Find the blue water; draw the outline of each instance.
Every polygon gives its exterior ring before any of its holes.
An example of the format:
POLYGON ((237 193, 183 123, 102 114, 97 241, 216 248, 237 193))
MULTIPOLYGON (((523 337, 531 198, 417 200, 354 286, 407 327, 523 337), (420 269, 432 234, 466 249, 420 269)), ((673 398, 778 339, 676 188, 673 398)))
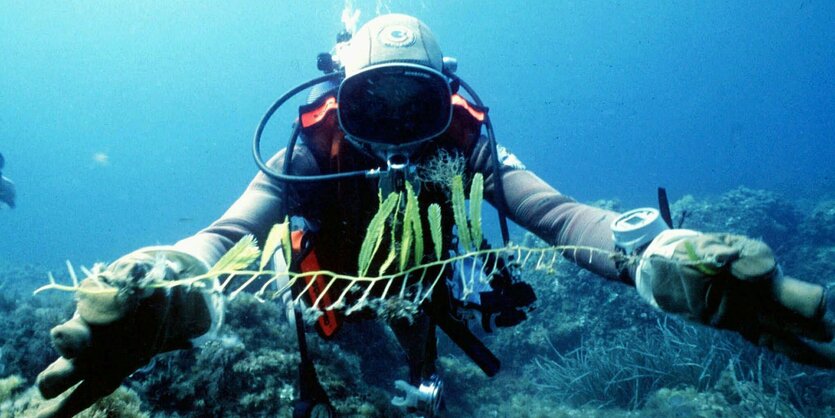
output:
MULTIPOLYGON (((503 2, 426 0, 387 2, 380 9, 415 14, 433 28, 446 54, 459 59, 459 74, 474 86, 490 108, 498 139, 516 153, 526 165, 563 192, 582 200, 620 198, 626 207, 654 204, 655 186, 666 185, 674 199, 684 194, 713 195, 742 185, 776 190, 793 199, 835 192, 835 1, 709 1, 691 2, 575 1, 503 2)), ((60 266, 65 258, 79 264, 112 259, 139 246, 172 242, 194 232, 222 214, 256 172, 250 153, 251 136, 262 113, 282 92, 316 75, 315 54, 329 50, 340 27, 341 1, 179 2, 138 0, 130 2, 76 1, 5 1, 0 8, 0 151, 6 156, 5 174, 18 185, 18 208, 0 211, 0 260, 60 266)), ((292 114, 286 111, 270 129, 267 150, 276 150, 286 139, 292 114)), ((365 20, 375 15, 376 2, 355 1, 365 20)))

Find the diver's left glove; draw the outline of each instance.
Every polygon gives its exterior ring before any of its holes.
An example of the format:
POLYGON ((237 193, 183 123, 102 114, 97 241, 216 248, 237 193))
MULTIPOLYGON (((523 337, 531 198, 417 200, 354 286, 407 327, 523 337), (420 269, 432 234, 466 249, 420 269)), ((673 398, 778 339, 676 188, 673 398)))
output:
POLYGON ((675 229, 662 232, 652 241, 643 254, 635 276, 636 286, 642 298, 668 312, 681 315, 691 320, 715 327, 736 331, 748 340, 786 355, 799 362, 835 369, 835 353, 830 345, 824 343, 832 340, 835 329, 835 295, 823 287, 783 275, 770 248, 762 242, 742 236, 729 234, 705 234, 690 230, 675 229))
POLYGON ((80 382, 63 400, 40 411, 39 417, 70 417, 85 409, 97 400, 113 392, 126 377, 149 362, 154 355, 167 351, 192 347, 192 340, 210 331, 218 320, 213 317, 212 297, 206 288, 179 286, 168 288, 158 286, 164 281, 197 276, 208 272, 208 266, 191 255, 165 247, 148 247, 126 255, 80 283, 76 313, 70 320, 53 328, 51 334, 54 346, 62 356, 37 376, 37 385, 42 395, 48 399, 56 397, 80 382))

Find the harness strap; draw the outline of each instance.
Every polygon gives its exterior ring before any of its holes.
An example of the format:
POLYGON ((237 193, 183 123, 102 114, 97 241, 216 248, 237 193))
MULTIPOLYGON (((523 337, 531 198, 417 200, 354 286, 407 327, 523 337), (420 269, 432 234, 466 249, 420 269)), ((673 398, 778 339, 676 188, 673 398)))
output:
POLYGON ((323 120, 329 111, 337 109, 338 105, 335 97, 329 97, 325 102, 318 106, 311 108, 313 109, 303 106, 300 110, 300 119, 303 128, 307 128, 316 124, 323 120))
MULTIPOLYGON (((322 311, 322 315, 318 319, 316 325, 317 330, 323 338, 330 339, 340 327, 342 323, 342 318, 333 310, 327 310, 326 308, 332 305, 333 301, 330 294, 326 292, 322 295, 328 282, 329 277, 322 275, 317 275, 304 278, 304 286, 307 290, 308 303, 312 305, 316 301, 321 297, 316 307, 322 311)), ((294 231, 291 235, 292 244, 294 252, 302 257, 299 262, 299 268, 302 273, 307 272, 313 272, 321 270, 320 264, 313 248, 305 248, 304 235, 304 231, 294 231)))
POLYGON ((482 110, 471 104, 465 99, 461 95, 455 94, 451 96, 453 106, 458 106, 464 109, 475 119, 480 122, 484 122, 485 116, 485 112, 482 110))

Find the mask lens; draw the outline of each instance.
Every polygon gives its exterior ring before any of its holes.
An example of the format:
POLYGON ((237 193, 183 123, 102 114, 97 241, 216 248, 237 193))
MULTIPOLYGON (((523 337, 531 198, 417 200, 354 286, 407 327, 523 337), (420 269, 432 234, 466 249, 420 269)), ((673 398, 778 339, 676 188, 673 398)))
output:
POLYGON ((452 111, 451 100, 451 92, 447 82, 440 74, 417 67, 406 67, 399 66, 377 68, 362 72, 344 80, 339 90, 338 101, 339 122, 346 134, 363 141, 393 145, 406 144, 431 138, 442 133, 449 126, 452 111))

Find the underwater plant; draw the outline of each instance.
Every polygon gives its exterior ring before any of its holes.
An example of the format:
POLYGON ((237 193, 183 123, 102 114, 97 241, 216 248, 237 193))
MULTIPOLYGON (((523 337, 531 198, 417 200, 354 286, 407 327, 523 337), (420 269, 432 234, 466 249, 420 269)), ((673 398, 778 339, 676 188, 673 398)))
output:
POLYGON ((454 176, 464 176, 466 172, 466 160, 462 154, 447 151, 441 148, 429 159, 417 167, 417 175, 419 180, 423 183, 439 189, 443 191, 449 196, 449 188, 454 176))
MULTIPOLYGON (((550 303, 537 306, 537 314, 520 326, 496 331, 486 342, 502 361, 505 371, 483 386, 483 373, 454 350, 440 350, 451 354, 441 359, 451 396, 447 397, 455 416, 483 416, 494 410, 500 416, 635 416, 638 407, 638 416, 668 416, 679 414, 702 401, 704 408, 725 408, 726 416, 756 407, 766 416, 778 416, 788 401, 807 416, 832 416, 823 410, 809 414, 795 398, 801 396, 809 408, 832 404, 835 394, 825 398, 827 387, 815 388, 805 381, 822 381, 821 376, 792 365, 782 372, 771 369, 785 363, 765 355, 760 363, 759 350, 739 360, 740 344, 728 353, 714 331, 676 327, 677 322, 656 328, 656 313, 634 294, 633 288, 614 286, 600 280, 590 280, 589 273, 558 257, 573 247, 549 247, 544 242, 531 237, 489 252, 515 257, 514 262, 524 267, 525 281, 534 284, 530 276, 537 276, 537 293, 550 303), (567 378, 560 381, 554 367, 572 369, 567 378), (692 392, 701 397, 682 404, 681 397, 692 392), (559 414, 569 403, 583 410, 559 414), (707 340, 715 344, 712 357, 704 353, 712 346, 701 346, 707 340), (575 288, 571 296, 561 295, 564 285, 575 288), (658 348, 671 344, 678 350, 657 352, 658 348), (648 329, 635 338, 636 326, 648 329), (554 256, 561 264, 548 266, 554 256), (728 357, 735 361, 729 370, 728 357), (652 369, 665 372, 651 375, 652 369), (537 415, 535 409, 549 412, 537 415), (602 393, 602 397, 585 396, 602 393), (710 374, 701 374, 708 367, 710 374)), ((176 416, 198 416, 218 406, 200 404, 200 400, 185 392, 175 400, 170 393, 213 383, 218 387, 211 400, 227 396, 222 410, 231 415, 240 410, 254 415, 281 410, 287 416, 286 406, 293 396, 286 382, 295 378, 295 370, 276 365, 276 355, 263 349, 280 347, 289 368, 296 366, 290 357, 296 349, 282 337, 293 331, 277 321, 280 313, 273 304, 259 304, 251 295, 234 293, 253 286, 256 270, 268 276, 286 274, 294 280, 305 279, 290 272, 271 272, 267 266, 272 251, 289 251, 284 237, 290 234, 288 222, 275 225, 259 250, 254 239, 241 240, 242 247, 227 253, 228 260, 214 264, 213 269, 235 299, 227 308, 239 314, 227 314, 228 324, 246 344, 245 348, 205 348, 196 354, 198 367, 193 359, 155 370, 157 374, 173 376, 159 382, 150 392, 140 391, 142 398, 156 401, 155 394, 169 400, 165 406, 154 403, 154 410, 178 411, 176 416), (238 386, 252 381, 252 364, 258 365, 258 376, 279 375, 275 380, 262 382, 264 389, 243 391, 248 401, 239 400, 238 386), (278 407, 263 410, 267 391, 274 391, 270 402, 278 407), (212 360, 222 353, 236 355, 230 360, 212 360), (221 366, 232 362, 242 371, 221 366), (193 376, 197 370, 207 371, 199 379, 193 376), (256 307, 265 312, 256 316, 256 307)), ((378 290, 390 282, 389 300, 404 306, 414 306, 415 294, 404 300, 397 298, 397 287, 385 278, 414 268, 413 277, 420 277, 420 266, 448 258, 432 235, 441 232, 441 206, 434 204, 416 214, 424 222, 421 236, 425 242, 426 258, 415 259, 416 243, 409 245, 403 225, 407 224, 409 195, 402 195, 399 208, 393 208, 382 224, 385 238, 397 227, 396 240, 380 242, 377 252, 381 257, 370 260, 365 281, 355 281, 353 292, 375 283, 378 290), (378 271, 393 245, 399 259, 408 258, 404 269, 399 262, 390 263, 385 275, 378 271), (410 255, 403 256, 403 248, 411 248, 410 255)), ((339 393, 337 387, 355 387, 350 382, 367 381, 372 374, 366 372, 361 376, 347 373, 326 388, 337 400, 356 395, 339 393)), ((469 220, 471 234, 475 227, 473 207, 474 178, 470 186, 469 220)), ((318 355, 326 365, 341 360, 345 353, 326 351, 332 355, 318 355)), ((376 309, 385 303, 376 295, 363 303, 376 309)), ((275 297, 274 286, 258 293, 263 300, 275 297)), ((379 408, 389 405, 383 395, 369 402, 379 408)), ((463 251, 452 256, 462 260, 477 253, 463 251)), ((590 256, 616 256, 605 251, 590 250, 590 256)), ((331 350, 330 346, 313 339, 315 349, 331 350)), ((374 358, 374 362, 391 369, 393 363, 374 358)), ((208 279, 194 280, 195 287, 210 283, 208 279)), ((346 370, 341 362, 331 369, 346 370)), ((347 283, 361 275, 340 279, 347 283)), ((358 406, 346 410, 357 414, 358 406)), ((756 416, 740 412, 737 416, 756 416)))
MULTIPOLYGON (((141 288, 169 288, 185 286, 223 292, 236 283, 228 298, 233 299, 257 280, 267 277, 255 295, 261 301, 279 298, 298 284, 303 284, 292 299, 292 303, 299 303, 315 281, 311 279, 317 276, 328 277, 328 282, 307 311, 313 313, 343 308, 348 314, 368 306, 382 316, 409 316, 431 296, 435 287, 457 263, 477 259, 484 263, 484 275, 471 275, 485 281, 501 269, 505 260, 512 260, 513 268, 552 272, 565 253, 570 252, 575 256, 584 251, 590 259, 597 256, 615 258, 624 263, 637 263, 641 258, 598 248, 570 245, 531 247, 512 243, 496 248, 482 246, 481 213, 483 194, 483 178, 481 174, 474 175, 470 187, 468 215, 462 175, 454 174, 448 186, 461 251, 444 255, 441 209, 436 202, 428 206, 426 216, 429 227, 434 259, 424 257, 424 242, 418 199, 410 185, 404 191, 391 193, 383 199, 380 194, 378 210, 369 222, 357 262, 357 275, 322 270, 301 272, 271 270, 267 268, 272 254, 280 249, 289 258, 291 246, 289 219, 273 226, 262 249, 252 235, 244 236, 204 274, 168 280, 150 274, 132 285, 141 288), (341 289, 330 304, 321 304, 331 288, 341 289), (217 277, 225 277, 220 285, 212 288, 217 277), (383 239, 388 232, 390 239, 383 239), (360 293, 358 297, 348 297, 360 293)), ((50 283, 34 291, 57 290, 92 294, 122 291, 117 288, 81 288, 74 270, 69 266, 72 285, 58 284, 50 274, 50 283)), ((89 269, 81 269, 88 276, 107 274, 102 264, 89 269)), ((707 268, 702 260, 694 259, 688 262, 700 269, 707 268)))

